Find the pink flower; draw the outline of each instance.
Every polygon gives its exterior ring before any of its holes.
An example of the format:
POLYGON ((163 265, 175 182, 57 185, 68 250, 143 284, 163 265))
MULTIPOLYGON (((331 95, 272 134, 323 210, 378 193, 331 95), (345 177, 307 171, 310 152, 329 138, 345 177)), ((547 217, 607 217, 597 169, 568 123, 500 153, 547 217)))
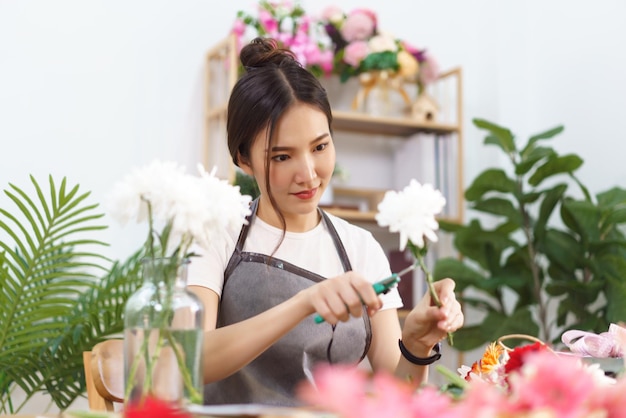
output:
POLYGON ((364 408, 364 402, 366 395, 366 390, 367 376, 364 370, 358 368, 353 366, 326 365, 322 365, 314 370, 315 386, 308 382, 304 382, 296 389, 296 393, 299 399, 309 404, 317 406, 330 411, 334 411, 346 418, 357 416, 364 408))
POLYGON ((349 44, 345 47, 343 60, 349 65, 354 67, 358 67, 361 61, 369 54, 369 50, 368 43, 364 41, 356 41, 349 44))
POLYGON ((425 57, 425 61, 423 61, 420 67, 419 77, 421 82, 425 85, 432 83, 438 79, 440 70, 437 62, 429 53, 425 57))
POLYGON ((620 379, 613 385, 606 386, 595 390, 589 395, 589 408, 592 410, 604 410, 608 412, 607 417, 614 418, 626 418, 626 399, 623 394, 626 393, 626 379, 620 379))
POLYGON ((456 417, 473 418, 508 416, 507 414, 511 407, 505 392, 493 385, 481 380, 474 380, 463 396, 462 401, 453 404, 454 408, 453 412, 450 416, 456 417))
POLYGON ((264 9, 260 9, 259 12, 259 19, 258 17, 259 22, 263 28, 268 34, 272 34, 278 31, 278 21, 274 18, 270 12, 264 9))
POLYGON ((565 418, 587 416, 580 412, 589 411, 589 395, 595 388, 594 376, 582 367, 579 358, 558 356, 547 350, 526 354, 525 363, 518 373, 514 373, 509 377, 510 385, 516 409, 520 411, 530 411, 548 408, 554 411, 558 417, 565 418))
POLYGON ((359 40, 367 40, 374 34, 376 26, 376 19, 372 17, 370 12, 365 9, 357 9, 349 14, 343 24, 340 30, 342 36, 348 43, 359 40))
POLYGON ((412 412, 411 417, 430 418, 444 418, 460 416, 462 415, 456 415, 452 409, 453 404, 451 398, 434 387, 425 387, 417 392, 413 397, 413 401, 410 407, 412 412))
POLYGON ((236 19, 233 25, 232 31, 239 39, 245 32, 246 28, 246 24, 240 19, 236 19))

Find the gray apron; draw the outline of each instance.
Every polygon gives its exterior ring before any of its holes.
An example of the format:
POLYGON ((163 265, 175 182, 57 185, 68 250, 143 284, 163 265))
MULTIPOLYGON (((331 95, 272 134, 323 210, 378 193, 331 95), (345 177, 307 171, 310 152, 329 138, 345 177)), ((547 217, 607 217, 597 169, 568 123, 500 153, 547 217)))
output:
MULTIPOLYGON (((326 323, 316 324, 312 314, 249 364, 231 376, 217 382, 205 385, 205 404, 260 403, 270 405, 295 406, 301 404, 294 396, 296 385, 306 379, 312 380, 312 372, 318 363, 344 363, 355 364, 364 359, 371 342, 371 328, 369 318, 364 308, 362 317, 339 323, 335 326, 326 323)), ((256 216, 258 202, 254 200, 249 224, 243 226, 235 249, 224 274, 224 283, 218 316, 218 328, 242 321, 265 311, 285 301, 300 291, 326 278, 292 264, 270 256, 242 251, 252 219, 256 216)), ((320 210, 322 221, 330 233, 345 271, 351 271, 351 265, 337 232, 325 213, 320 210)))

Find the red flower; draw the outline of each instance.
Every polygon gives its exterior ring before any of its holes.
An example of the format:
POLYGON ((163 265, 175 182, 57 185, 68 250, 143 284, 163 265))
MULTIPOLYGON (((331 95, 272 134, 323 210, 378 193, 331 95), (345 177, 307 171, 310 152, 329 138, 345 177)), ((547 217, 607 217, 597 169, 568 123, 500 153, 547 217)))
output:
POLYGON ((509 375, 510 373, 519 369, 524 365, 525 358, 529 353, 533 353, 543 351, 548 349, 546 345, 540 342, 535 342, 535 343, 528 345, 517 347, 508 353, 509 355, 509 359, 505 365, 505 375, 509 375))
POLYGON ((146 397, 143 401, 132 404, 125 408, 124 413, 124 418, 150 418, 154 417, 163 418, 192 418, 192 415, 178 408, 172 404, 163 400, 152 397, 146 397))

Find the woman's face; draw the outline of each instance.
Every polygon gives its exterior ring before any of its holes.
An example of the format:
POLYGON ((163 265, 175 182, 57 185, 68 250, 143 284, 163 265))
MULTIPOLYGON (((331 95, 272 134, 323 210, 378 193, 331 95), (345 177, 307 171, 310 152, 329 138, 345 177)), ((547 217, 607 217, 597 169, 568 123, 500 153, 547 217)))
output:
POLYGON ((317 205, 323 192, 330 182, 335 165, 335 150, 328 126, 328 121, 325 114, 317 108, 306 104, 298 103, 285 112, 276 124, 273 142, 268 146, 266 142, 266 131, 262 130, 255 139, 250 151, 250 162, 240 164, 242 169, 256 178, 261 192, 258 214, 263 220, 277 227, 281 227, 278 216, 273 212, 266 188, 265 171, 266 152, 270 156, 269 181, 272 194, 287 223, 287 229, 291 231, 307 231, 318 223, 317 205))

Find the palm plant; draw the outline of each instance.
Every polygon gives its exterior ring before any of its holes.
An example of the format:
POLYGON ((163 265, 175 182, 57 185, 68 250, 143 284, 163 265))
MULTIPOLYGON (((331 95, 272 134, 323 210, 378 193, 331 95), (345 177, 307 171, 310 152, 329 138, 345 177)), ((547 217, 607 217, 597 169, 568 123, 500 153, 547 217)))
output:
POLYGON ((9 239, 0 241, 0 414, 17 412, 38 392, 48 393, 56 406, 63 411, 85 391, 82 352, 90 349, 96 343, 123 330, 122 312, 127 299, 140 284, 139 265, 140 253, 136 253, 123 263, 112 262, 97 252, 106 243, 86 236, 107 228, 99 221, 104 215, 96 211, 98 205, 88 203, 89 193, 80 193, 78 184, 69 190, 65 178, 58 187, 50 176, 47 196, 35 179, 31 176, 36 195, 35 199, 13 184, 4 192, 17 208, 19 217, 0 207, 0 232, 9 239), (27 395, 19 405, 14 404, 13 392, 19 388, 27 395))

